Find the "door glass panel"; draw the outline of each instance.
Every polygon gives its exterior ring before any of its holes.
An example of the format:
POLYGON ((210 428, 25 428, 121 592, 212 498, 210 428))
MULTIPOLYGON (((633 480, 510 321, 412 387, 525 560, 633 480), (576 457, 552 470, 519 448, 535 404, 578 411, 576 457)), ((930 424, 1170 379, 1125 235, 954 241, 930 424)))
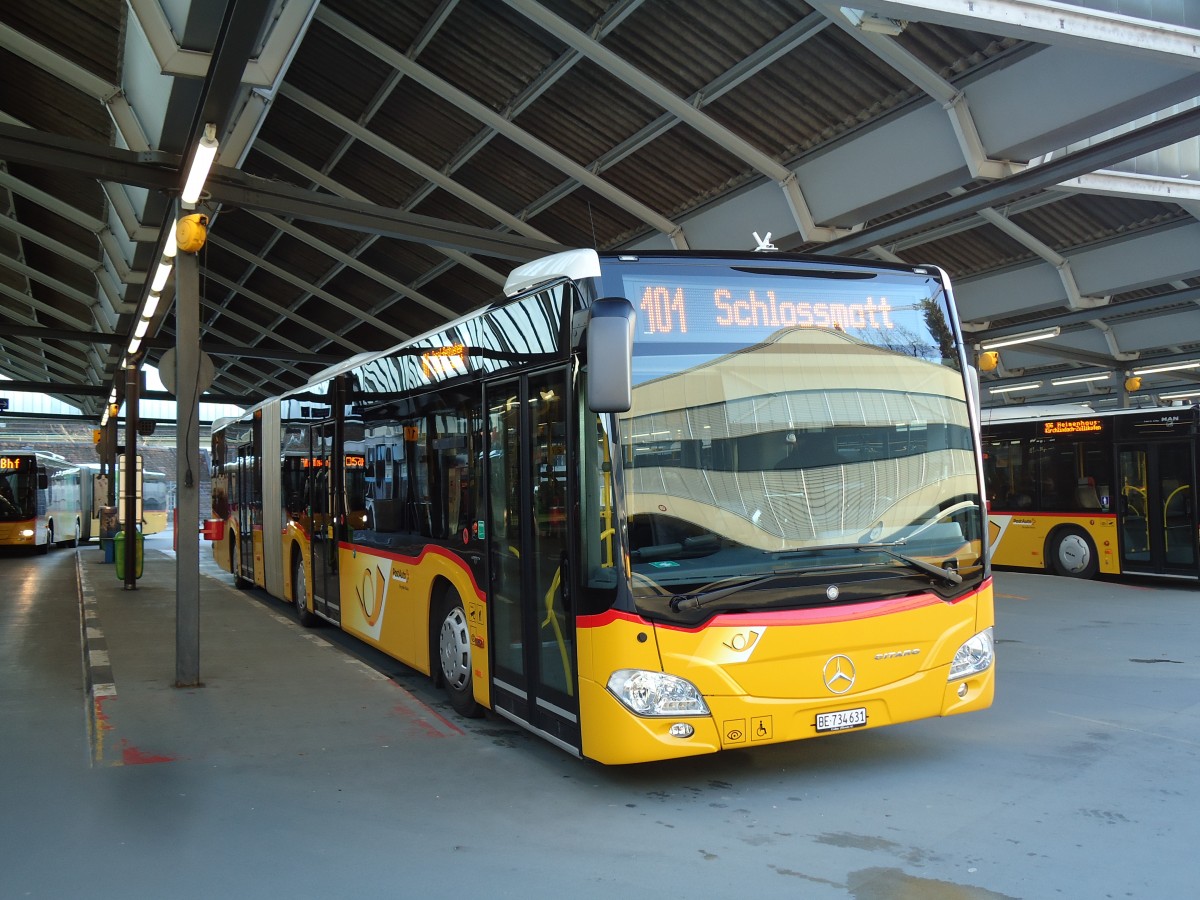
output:
POLYGON ((531 550, 533 589, 531 593, 536 602, 533 614, 537 623, 539 693, 558 706, 566 705, 566 698, 574 696, 574 648, 571 610, 567 608, 570 593, 564 589, 567 578, 567 456, 565 408, 562 398, 562 374, 554 373, 530 381, 529 399, 532 464, 532 489, 535 525, 531 550))
POLYGON ((1120 513, 1122 548, 1122 558, 1127 564, 1146 565, 1150 563, 1150 538, 1148 510, 1148 499, 1147 462, 1145 449, 1121 449, 1118 459, 1119 494, 1118 508, 1120 513))
POLYGON ((333 423, 312 427, 312 453, 311 460, 312 482, 311 500, 312 506, 312 571, 314 604, 317 610, 328 616, 335 615, 338 605, 336 510, 330 466, 333 448, 333 423))
POLYGON ((524 646, 524 619, 521 607, 521 498, 520 461, 523 455, 518 384, 514 381, 499 386, 489 393, 487 454, 488 512, 488 534, 491 550, 491 588, 490 611, 493 629, 492 645, 497 676, 523 688, 525 683, 524 646))
POLYGON ((1164 554, 1164 563, 1167 569, 1194 568, 1197 554, 1197 537, 1194 514, 1194 493, 1191 446, 1183 443, 1169 443, 1158 446, 1158 484, 1161 501, 1164 554))

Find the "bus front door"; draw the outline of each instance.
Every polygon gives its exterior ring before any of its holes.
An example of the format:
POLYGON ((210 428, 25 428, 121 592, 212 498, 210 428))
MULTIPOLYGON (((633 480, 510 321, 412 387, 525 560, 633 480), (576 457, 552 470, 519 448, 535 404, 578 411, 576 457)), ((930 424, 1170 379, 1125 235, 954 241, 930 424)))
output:
POLYGON ((334 422, 311 426, 310 480, 311 522, 311 556, 313 605, 316 613, 334 622, 340 622, 340 594, 338 556, 339 542, 337 480, 331 465, 335 457, 334 422))
POLYGON ((1195 461, 1191 444, 1183 441, 1166 441, 1131 445, 1118 445, 1119 494, 1117 503, 1121 543, 1122 571, 1131 574, 1175 575, 1193 577, 1198 574, 1197 529, 1195 494, 1195 461))
POLYGON ((487 390, 488 430, 486 477, 488 490, 487 536, 489 543, 489 620, 493 681, 491 695, 494 709, 573 753, 580 749, 573 598, 570 592, 568 514, 567 498, 574 487, 570 469, 568 408, 564 398, 568 382, 565 369, 502 382, 487 390))
POLYGON ((249 585, 255 581, 255 562, 254 529, 255 521, 260 505, 258 493, 258 480, 257 457, 253 445, 237 447, 237 476, 235 481, 237 492, 238 557, 236 561, 235 580, 240 585, 249 585))

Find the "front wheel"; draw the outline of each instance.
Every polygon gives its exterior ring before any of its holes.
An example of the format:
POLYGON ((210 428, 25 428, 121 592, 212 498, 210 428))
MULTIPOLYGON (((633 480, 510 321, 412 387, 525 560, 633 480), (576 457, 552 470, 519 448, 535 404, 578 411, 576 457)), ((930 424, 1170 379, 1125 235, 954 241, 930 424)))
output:
POLYGON ((1069 527, 1060 530, 1053 535, 1050 542, 1050 560, 1053 571, 1058 575, 1085 579, 1094 578, 1099 570, 1096 548, 1089 535, 1078 527, 1069 527))
POLYGON ((447 591, 434 606, 435 614, 431 620, 435 630, 432 642, 434 646, 438 679, 446 689, 450 702, 455 711, 466 717, 477 717, 483 714, 482 707, 474 700, 471 657, 471 643, 466 613, 462 602, 455 591, 447 591))

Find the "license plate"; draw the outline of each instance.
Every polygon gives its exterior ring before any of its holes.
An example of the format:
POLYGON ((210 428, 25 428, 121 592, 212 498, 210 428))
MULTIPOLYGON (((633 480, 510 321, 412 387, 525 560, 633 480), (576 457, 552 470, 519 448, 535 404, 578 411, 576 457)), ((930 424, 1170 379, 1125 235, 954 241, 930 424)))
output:
POLYGON ((862 707, 852 709, 816 714, 816 732, 825 732, 842 730, 865 726, 867 722, 867 709, 862 707))

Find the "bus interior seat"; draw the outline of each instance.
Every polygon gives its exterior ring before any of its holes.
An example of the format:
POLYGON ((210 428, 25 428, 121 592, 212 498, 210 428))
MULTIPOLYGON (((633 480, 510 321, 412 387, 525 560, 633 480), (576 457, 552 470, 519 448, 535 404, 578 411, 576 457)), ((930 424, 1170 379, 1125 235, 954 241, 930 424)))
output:
POLYGON ((1101 510, 1102 506, 1091 478, 1080 478, 1077 484, 1075 493, 1078 507, 1083 510, 1101 510))

